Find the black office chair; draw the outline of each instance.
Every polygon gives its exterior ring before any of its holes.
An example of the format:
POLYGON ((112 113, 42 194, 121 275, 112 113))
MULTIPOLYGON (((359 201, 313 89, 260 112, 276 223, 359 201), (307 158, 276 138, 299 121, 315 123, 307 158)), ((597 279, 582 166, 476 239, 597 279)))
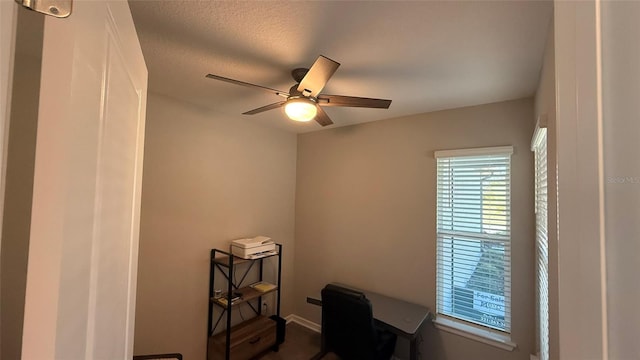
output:
POLYGON ((383 330, 375 326, 373 317, 371 304, 363 293, 338 286, 329 284, 321 291, 322 301, 322 351, 314 358, 318 359, 331 351, 343 360, 388 360, 394 352, 397 335, 383 330))

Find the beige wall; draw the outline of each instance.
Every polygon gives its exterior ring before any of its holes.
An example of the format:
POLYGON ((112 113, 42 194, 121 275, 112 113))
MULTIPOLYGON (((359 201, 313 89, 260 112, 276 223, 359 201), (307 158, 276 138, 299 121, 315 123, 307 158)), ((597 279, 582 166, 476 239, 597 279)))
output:
POLYGON ((547 116, 547 139, 548 147, 547 152, 548 190, 548 220, 549 262, 549 345, 550 359, 559 359, 558 301, 558 257, 557 234, 557 200, 556 169, 557 160, 556 155, 556 127, 555 72, 554 29, 553 18, 549 27, 543 62, 538 88, 535 97, 535 122, 541 116, 547 116))
POLYGON ((294 202, 296 177, 296 135, 263 127, 258 123, 259 119, 238 117, 231 118, 151 93, 148 100, 144 166, 135 339, 134 354, 181 352, 186 359, 205 359, 206 340, 210 248, 228 248, 229 240, 265 234, 283 245, 283 290, 281 315, 289 315, 292 311, 294 236, 294 202))
MULTIPOLYGON (((298 142, 296 210, 295 313, 316 322, 320 323, 320 308, 305 303, 306 296, 318 296, 320 289, 328 282, 337 281, 404 299, 435 309, 435 174, 434 150, 510 145, 515 149, 512 162, 512 337, 519 347, 512 353, 425 326, 421 352, 426 359, 527 359, 534 349, 534 272, 533 158, 530 147, 534 106, 532 98, 411 116, 299 135, 298 142)), ((398 353, 403 354, 406 343, 400 342, 398 353)))
POLYGON ((12 102, 8 143, 5 196, 2 235, 1 263, 0 333, 2 346, 0 352, 0 359, 19 359, 21 354, 27 265, 31 219, 31 203, 32 197, 39 96, 42 35, 44 21, 43 16, 21 7, 18 11, 18 16, 14 70, 12 102))
POLYGON ((640 125, 638 101, 640 90, 640 45, 636 37, 640 29, 640 2, 602 2, 602 11, 603 142, 606 250, 608 335, 609 359, 640 359, 640 343, 637 338, 640 333, 640 283, 638 276, 640 269, 638 258, 640 251, 640 178, 640 166, 638 146, 640 139, 640 125))

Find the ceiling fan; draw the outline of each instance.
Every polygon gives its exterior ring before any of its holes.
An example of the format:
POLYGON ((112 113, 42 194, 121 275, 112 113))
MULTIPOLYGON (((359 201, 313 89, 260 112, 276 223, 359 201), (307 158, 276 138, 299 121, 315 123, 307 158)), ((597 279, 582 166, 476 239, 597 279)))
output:
POLYGON ((291 120, 307 122, 314 119, 322 126, 334 124, 322 108, 324 106, 358 107, 388 109, 392 101, 390 100, 358 97, 336 95, 320 94, 327 82, 336 71, 340 64, 326 57, 320 55, 310 69, 304 68, 296 68, 290 73, 297 83, 290 88, 288 93, 283 91, 211 74, 206 75, 207 78, 223 81, 239 85, 260 89, 287 99, 245 112, 244 115, 252 115, 284 106, 285 112, 291 120))

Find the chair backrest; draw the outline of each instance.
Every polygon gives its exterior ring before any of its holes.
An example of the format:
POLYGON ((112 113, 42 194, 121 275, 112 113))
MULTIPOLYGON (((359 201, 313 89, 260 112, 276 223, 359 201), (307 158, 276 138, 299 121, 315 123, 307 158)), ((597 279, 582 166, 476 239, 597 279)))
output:
POLYGON ((329 284, 322 291, 322 328, 324 339, 324 350, 333 352, 344 360, 356 359, 361 360, 374 358, 377 338, 372 313, 371 304, 364 294, 353 290, 329 284))

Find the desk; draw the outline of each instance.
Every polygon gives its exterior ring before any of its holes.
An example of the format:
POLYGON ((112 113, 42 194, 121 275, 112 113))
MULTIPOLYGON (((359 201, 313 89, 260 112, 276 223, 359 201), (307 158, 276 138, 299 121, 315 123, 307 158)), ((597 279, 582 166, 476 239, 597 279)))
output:
MULTIPOLYGON (((430 315, 428 308, 415 304, 373 292, 338 283, 332 283, 335 285, 363 292, 372 305, 373 317, 381 326, 395 334, 409 340, 410 344, 410 360, 417 360, 417 337, 420 329, 425 321, 430 315)), ((316 305, 322 305, 321 296, 315 298, 307 297, 307 302, 316 305)))

